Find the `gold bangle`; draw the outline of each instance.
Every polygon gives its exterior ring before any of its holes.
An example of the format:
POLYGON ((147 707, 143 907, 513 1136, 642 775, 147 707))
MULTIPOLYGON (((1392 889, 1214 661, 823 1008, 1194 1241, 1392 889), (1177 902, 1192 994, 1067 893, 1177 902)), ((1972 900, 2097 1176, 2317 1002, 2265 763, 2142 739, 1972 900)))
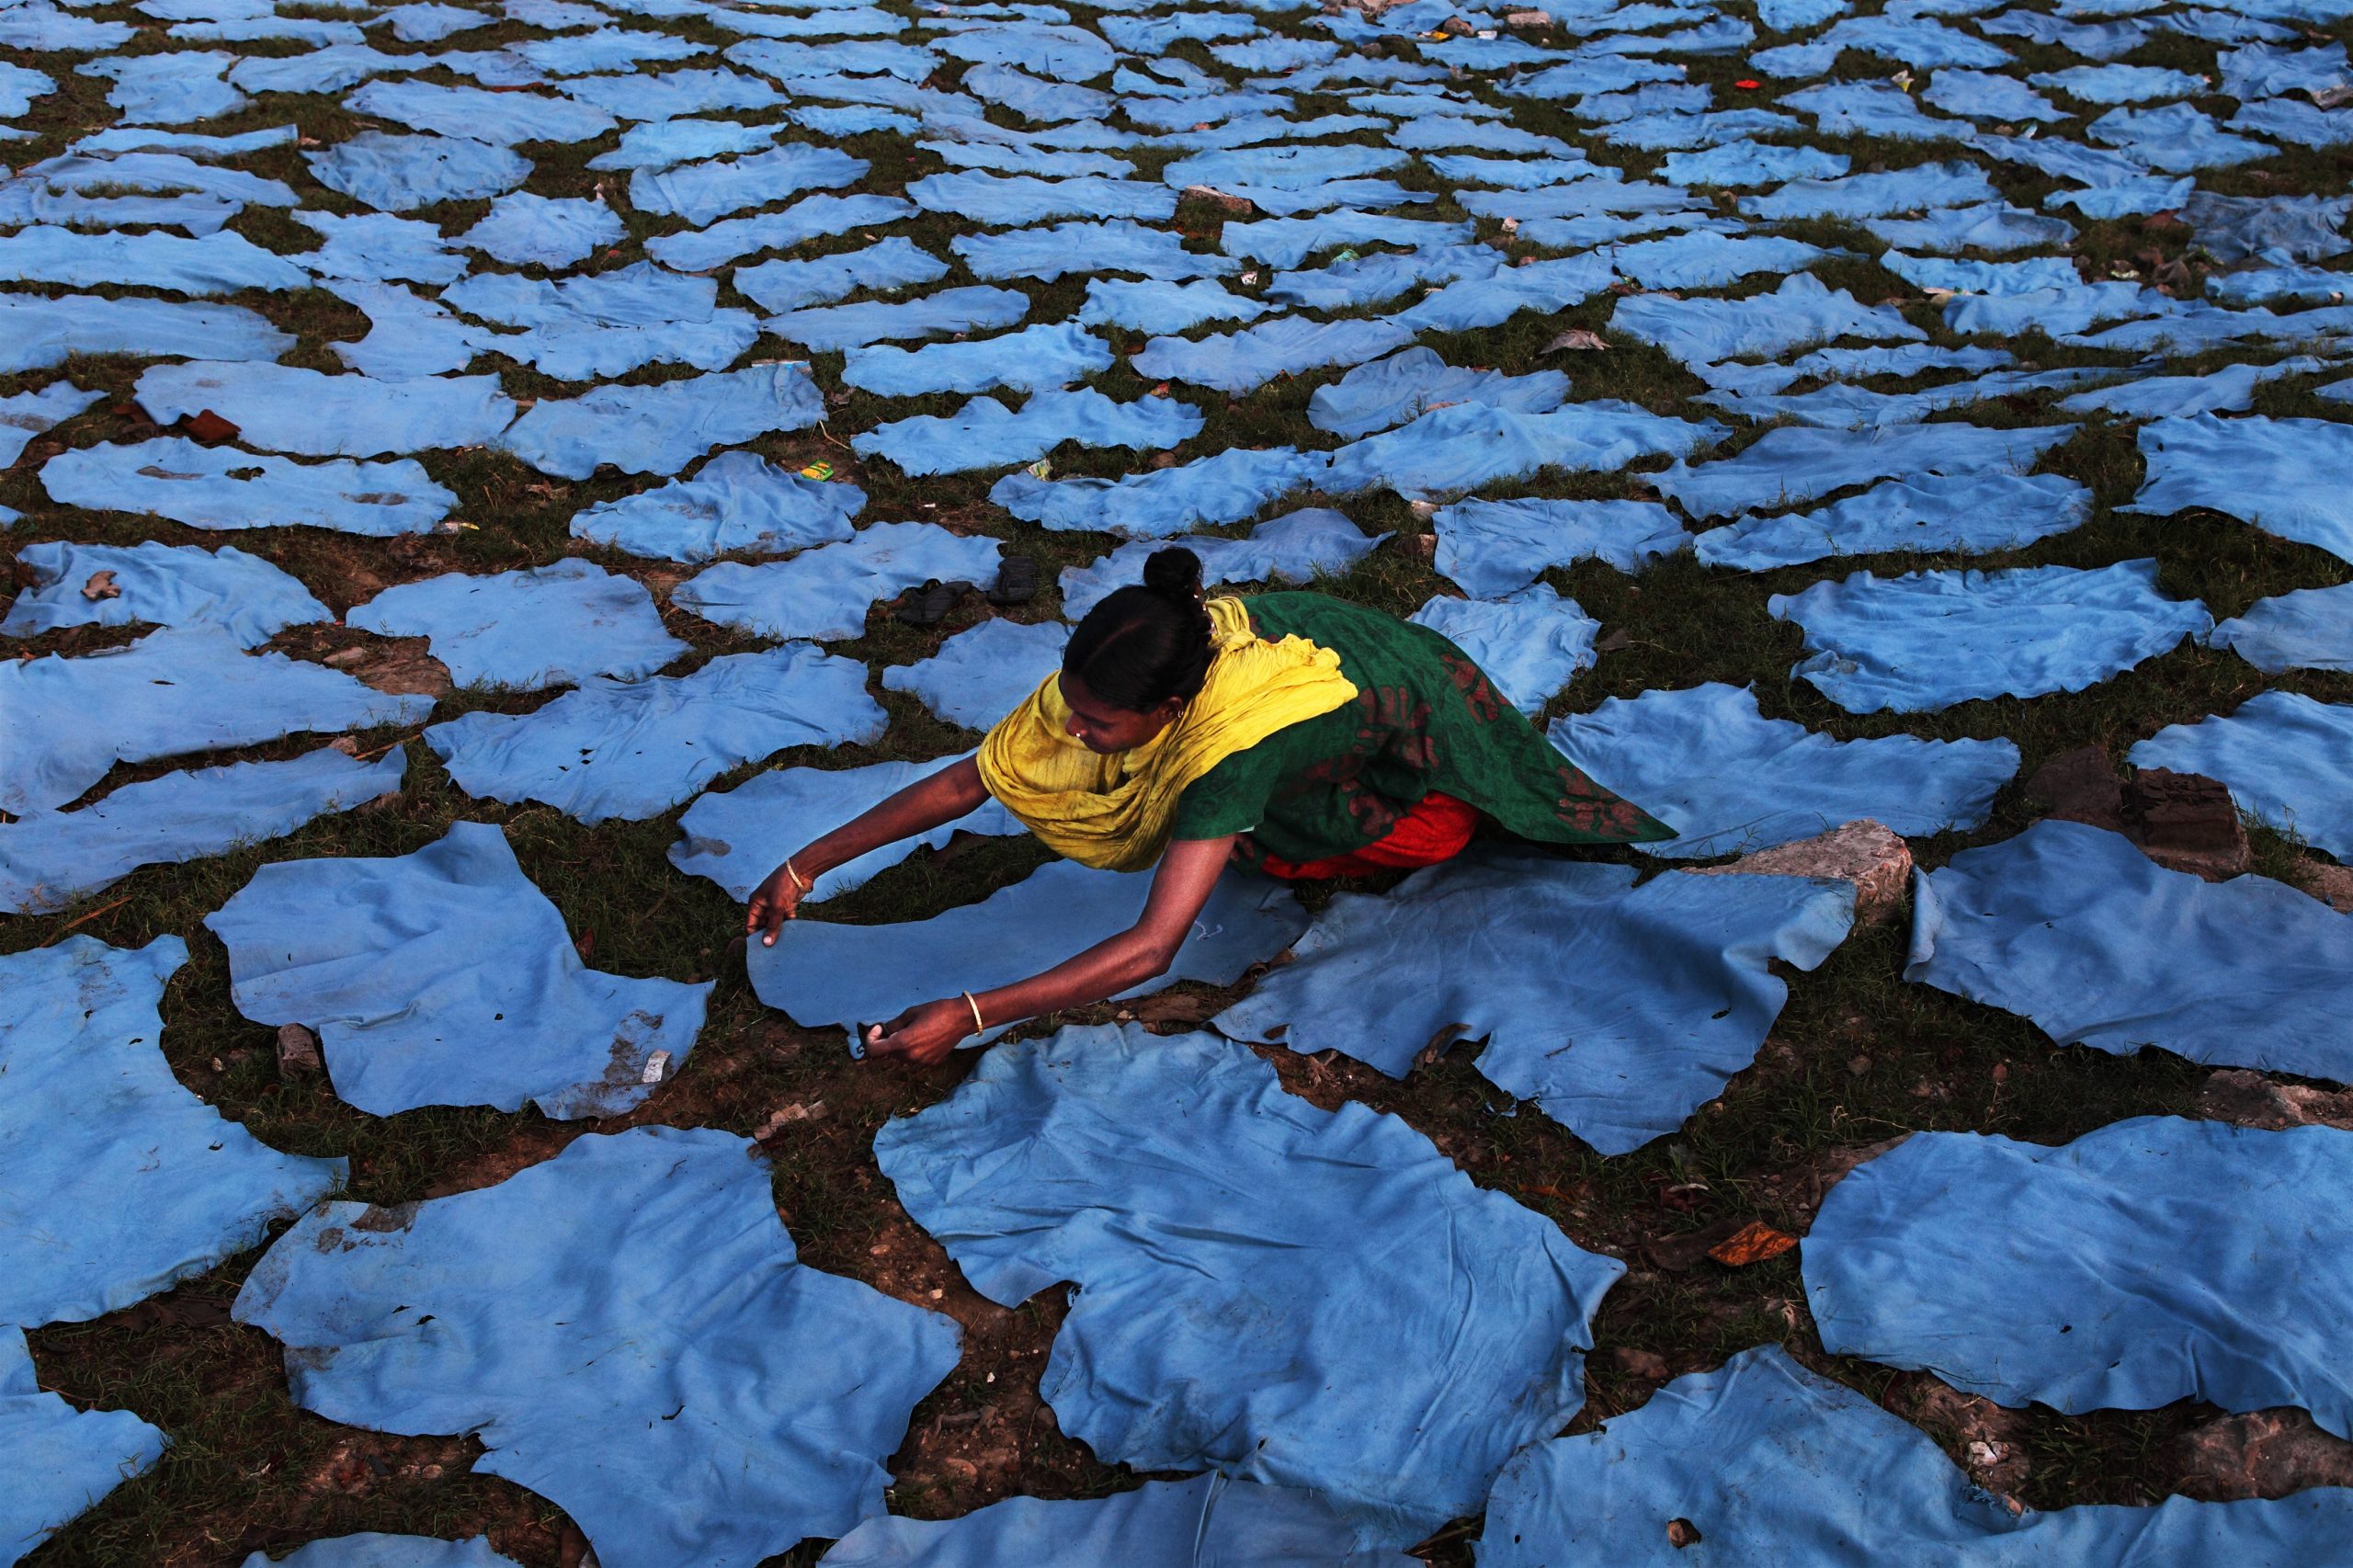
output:
POLYGON ((783 864, 783 868, 800 892, 804 894, 812 891, 813 884, 800 875, 788 856, 783 864))
POLYGON ((985 1032, 986 1027, 976 1000, 969 990, 961 993, 971 1007, 976 1033, 985 1032))

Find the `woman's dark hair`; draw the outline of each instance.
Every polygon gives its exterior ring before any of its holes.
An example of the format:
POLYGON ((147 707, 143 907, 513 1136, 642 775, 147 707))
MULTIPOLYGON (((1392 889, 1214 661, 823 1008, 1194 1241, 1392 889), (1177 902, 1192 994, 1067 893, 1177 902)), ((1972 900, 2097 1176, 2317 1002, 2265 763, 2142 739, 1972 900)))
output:
POLYGON ((1104 703, 1129 711, 1144 712, 1173 698, 1188 699, 1199 691, 1211 662, 1212 630, 1202 602, 1201 563, 1195 552, 1180 547, 1157 550, 1145 562, 1142 583, 1116 589, 1086 615, 1066 644, 1062 669, 1104 703))

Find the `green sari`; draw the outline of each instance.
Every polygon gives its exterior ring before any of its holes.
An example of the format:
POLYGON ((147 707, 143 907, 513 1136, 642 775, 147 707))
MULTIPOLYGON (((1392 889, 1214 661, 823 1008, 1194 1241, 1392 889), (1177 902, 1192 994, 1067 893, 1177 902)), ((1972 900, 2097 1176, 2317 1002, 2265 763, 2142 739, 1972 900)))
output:
POLYGON ((1555 751, 1461 649, 1438 632, 1354 604, 1313 592, 1286 592, 1245 598, 1254 630, 1267 639, 1296 634, 1339 653, 1343 672, 1359 690, 1356 701, 1293 724, 1221 762, 1186 789, 1177 808, 1173 836, 1180 841, 1245 834, 1244 854, 1302 863, 1348 854, 1383 838, 1409 811, 1434 790, 1466 801, 1519 838, 1555 844, 1649 842, 1672 838, 1676 831, 1598 785, 1555 751))

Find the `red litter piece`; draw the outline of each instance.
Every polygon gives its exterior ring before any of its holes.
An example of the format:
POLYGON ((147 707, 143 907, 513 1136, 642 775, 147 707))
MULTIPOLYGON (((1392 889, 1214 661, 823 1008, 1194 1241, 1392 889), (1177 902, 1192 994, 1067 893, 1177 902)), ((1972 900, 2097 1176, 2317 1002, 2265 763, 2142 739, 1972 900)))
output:
POLYGON ((188 434, 200 444, 210 446, 236 438, 241 434, 239 426, 208 408, 188 418, 185 423, 188 434))
POLYGON ((1746 90, 1755 90, 1760 88, 1761 83, 1756 79, 1738 79, 1733 84, 1736 88, 1746 90))

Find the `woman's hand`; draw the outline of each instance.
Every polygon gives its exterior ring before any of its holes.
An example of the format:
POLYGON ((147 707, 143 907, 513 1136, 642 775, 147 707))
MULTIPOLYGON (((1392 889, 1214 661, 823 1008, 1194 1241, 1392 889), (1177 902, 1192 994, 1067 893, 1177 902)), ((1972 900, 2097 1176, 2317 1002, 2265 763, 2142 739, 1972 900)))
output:
POLYGON ((772 947, 783 922, 797 917, 797 906, 805 894, 801 884, 786 865, 780 865, 753 891, 747 910, 745 935, 761 935, 762 946, 772 947))
POLYGON ((746 915, 745 935, 760 934, 763 946, 772 947, 783 921, 796 917, 799 903, 808 896, 810 885, 830 869, 848 864, 870 851, 959 820, 981 805, 988 797, 975 764, 969 756, 915 781, 840 826, 800 847, 786 862, 797 869, 800 880, 780 865, 754 891, 746 915))
POLYGON ((947 1060, 960 1040, 985 1030, 1121 994, 1165 972, 1204 906, 1233 848, 1230 835, 1211 839, 1175 842, 1163 858, 1138 923, 1030 979, 987 988, 972 1000, 962 994, 914 1006, 885 1023, 866 1027, 861 1036, 868 1054, 930 1067, 947 1060), (986 1019, 984 1026, 975 1022, 976 1010, 986 1019))
POLYGON ((973 1033, 972 1010, 961 996, 930 1002, 912 1007, 885 1023, 867 1026, 864 1042, 869 1056, 899 1060, 918 1067, 935 1066, 948 1059, 961 1040, 973 1033))

